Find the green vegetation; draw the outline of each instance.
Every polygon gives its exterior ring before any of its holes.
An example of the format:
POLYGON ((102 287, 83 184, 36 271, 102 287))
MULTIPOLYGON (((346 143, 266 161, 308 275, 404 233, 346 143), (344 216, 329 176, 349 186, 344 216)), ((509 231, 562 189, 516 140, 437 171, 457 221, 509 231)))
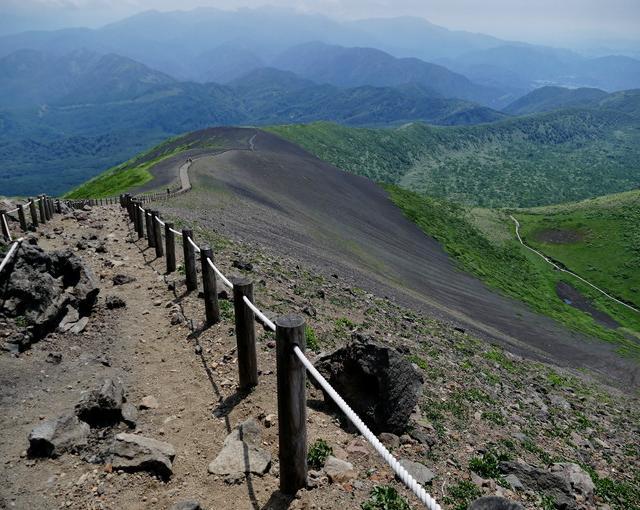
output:
POLYGON ((311 446, 308 451, 307 457, 307 461, 309 466, 315 469, 320 469, 323 467, 326 460, 333 452, 332 448, 325 440, 321 439, 317 439, 311 446))
MULTIPOLYGON (((640 346, 630 338, 631 333, 640 331, 640 315, 615 303, 569 275, 556 271, 539 257, 520 245, 515 238, 513 223, 506 212, 470 209, 445 201, 421 196, 394 186, 386 186, 389 196, 403 211, 406 216, 420 227, 424 232, 438 240, 463 269, 476 275, 490 285, 527 304, 536 311, 556 319, 572 329, 619 345, 620 352, 640 358, 640 346), (611 329, 600 324, 589 314, 565 303, 556 292, 557 282, 565 282, 571 285, 592 302, 594 307, 607 314, 620 324, 619 328, 611 329)), ((507 371, 518 369, 501 351, 495 349, 485 354, 507 371)), ((624 269, 634 275, 632 279, 638 282, 638 266, 624 269)))
MULTIPOLYGON (((416 123, 393 129, 356 129, 325 123, 271 127, 269 130, 302 146, 319 157, 349 172, 368 177, 375 181, 395 185, 430 196, 449 199, 459 203, 489 207, 504 206, 527 207, 577 200, 602 194, 629 190, 638 186, 637 168, 640 163, 640 120, 632 107, 623 108, 633 114, 600 106, 592 109, 556 111, 474 126, 437 127, 416 123)), ((628 96, 627 101, 634 104, 640 102, 640 94, 628 96)))
POLYGON ((510 456, 503 452, 499 452, 489 448, 481 457, 474 457, 469 460, 469 468, 480 476, 486 478, 491 478, 497 480, 501 485, 505 485, 506 483, 499 469, 500 462, 506 461, 510 460, 510 456))
POLYGON ((306 347, 314 352, 319 352, 320 348, 316 334, 314 330, 310 326, 306 325, 305 327, 305 331, 306 347))
POLYGON ((128 161, 108 170, 69 192, 64 196, 71 199, 82 198, 99 198, 116 195, 123 192, 142 185, 152 180, 153 176, 150 169, 160 162, 189 149, 200 148, 206 148, 217 149, 225 146, 226 140, 218 135, 205 132, 196 134, 187 134, 182 136, 171 138, 143 153, 136 156, 128 161))
POLYGON ((481 496, 481 491, 473 482, 464 480, 449 487, 448 491, 448 495, 443 498, 443 502, 451 506, 452 510, 467 510, 468 507, 473 501, 481 496))
POLYGON ((410 510, 411 508, 406 500, 398 493, 396 489, 390 486, 375 486, 371 492, 369 500, 362 504, 362 510, 410 510))
POLYGON ((516 216, 521 225, 521 234, 525 242, 559 262, 574 272, 623 300, 640 308, 640 191, 633 191, 564 205, 518 211, 516 216))

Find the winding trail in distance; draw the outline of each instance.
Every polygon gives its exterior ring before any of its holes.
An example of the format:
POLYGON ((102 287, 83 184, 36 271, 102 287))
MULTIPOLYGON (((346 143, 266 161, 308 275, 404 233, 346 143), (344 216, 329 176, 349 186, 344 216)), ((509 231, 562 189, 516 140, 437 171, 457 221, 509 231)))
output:
POLYGON ((520 225, 518 221, 514 216, 510 215, 510 217, 515 223, 515 232, 520 244, 539 256, 549 264, 554 267, 554 269, 567 273, 585 283, 615 302, 628 308, 640 314, 640 310, 612 296, 605 291, 578 275, 568 270, 563 268, 554 262, 541 252, 524 243, 520 235, 519 230, 520 225))

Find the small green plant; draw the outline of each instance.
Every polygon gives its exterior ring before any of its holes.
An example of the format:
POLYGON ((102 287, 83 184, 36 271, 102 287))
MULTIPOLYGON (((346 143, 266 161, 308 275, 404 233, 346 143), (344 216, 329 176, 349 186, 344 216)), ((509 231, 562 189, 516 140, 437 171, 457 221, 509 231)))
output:
POLYGON ((182 275, 185 275, 185 268, 184 264, 179 264, 176 269, 177 272, 182 275))
POLYGON ((448 494, 443 498, 443 502, 451 506, 452 510, 466 510, 471 502, 481 496, 481 493, 479 489, 473 482, 467 481, 461 481, 449 487, 448 494))
POLYGON ((551 373, 547 374, 547 379, 550 384, 555 387, 560 387, 564 386, 567 382, 566 378, 554 372, 549 372, 551 373))
POLYGON ((234 317, 234 306, 230 301, 226 300, 220 300, 219 303, 220 311, 222 319, 229 320, 234 317))
POLYGON ((480 457, 474 457, 470 459, 469 464, 470 469, 479 475, 485 478, 491 478, 496 480, 500 483, 505 482, 499 468, 500 462, 510 460, 510 456, 508 454, 490 449, 480 457))
POLYGON ((361 505, 362 510, 411 510, 411 508, 407 501, 398 493, 396 489, 390 486, 375 486, 371 491, 369 499, 361 505))
POLYGON ((334 330, 337 335, 344 335, 350 331, 355 328, 355 324, 349 319, 345 317, 342 317, 335 320, 334 324, 335 324, 334 330))
POLYGON ((305 334, 306 344, 307 348, 314 352, 318 352, 320 349, 315 331, 311 327, 307 325, 305 327, 305 334))
POLYGON ((24 316, 19 316, 15 318, 15 325, 20 328, 23 328, 27 326, 28 325, 28 321, 26 317, 24 316))
POLYGON ((504 417, 500 413, 493 411, 483 411, 481 417, 485 420, 501 426, 505 425, 505 421, 504 417))
POLYGON ((410 362, 414 363, 416 365, 423 370, 427 371, 429 367, 427 363, 424 359, 417 355, 410 355, 408 358, 410 362))
POLYGON ((514 363, 506 357, 504 353, 498 348, 495 347, 485 353, 484 354, 485 359, 496 362, 499 365, 506 370, 510 372, 516 372, 516 367, 514 363))
POLYGON ((332 448, 325 440, 321 439, 317 439, 311 446, 308 451, 307 460, 309 466, 315 469, 319 469, 323 467, 326 460, 333 452, 332 448))
POLYGON ((549 495, 541 495, 540 505, 542 509, 543 510, 555 510, 556 506, 555 501, 553 497, 549 495))

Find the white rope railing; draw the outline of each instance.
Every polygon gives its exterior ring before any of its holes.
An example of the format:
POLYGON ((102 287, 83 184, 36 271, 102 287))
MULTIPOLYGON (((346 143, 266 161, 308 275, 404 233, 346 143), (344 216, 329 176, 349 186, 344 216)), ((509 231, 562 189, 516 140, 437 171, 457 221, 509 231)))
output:
POLYGON ((183 234, 180 232, 172 228, 169 229, 169 230, 176 235, 181 236, 181 238, 183 234))
POLYGON ((0 273, 4 268, 9 262, 20 245, 24 238, 20 238, 14 242, 9 250, 6 255, 0 263, 0 273))
POLYGON ((214 264, 212 260, 211 259, 207 257, 206 260, 209 265, 223 282, 225 285, 231 289, 233 289, 233 285, 219 270, 214 264))
POLYGON ((294 346, 294 352, 311 375, 313 376, 323 389, 332 399, 367 440, 389 465, 400 479, 416 496, 430 510, 441 510, 440 505, 424 489, 385 447, 344 400, 326 380, 306 357, 302 351, 298 346, 294 346))
POLYGON ((19 211, 19 207, 17 208, 16 208, 12 210, 6 212, 6 214, 11 214, 15 213, 19 211))
POLYGON ((156 215, 156 220, 160 225, 164 227, 165 226, 165 222, 164 222, 157 216, 156 215))
POLYGON ((187 237, 188 242, 189 242, 196 251, 198 253, 202 252, 201 251, 200 249, 194 241, 189 237, 187 237))
POLYGON ((275 331, 276 327, 274 323, 270 320, 245 296, 243 296, 243 301, 247 304, 263 323, 273 331, 275 331))
POLYGON ((5 215, 2 215, 2 222, 3 220, 4 229, 8 237, 8 241, 11 242, 13 241, 8 225, 5 215))

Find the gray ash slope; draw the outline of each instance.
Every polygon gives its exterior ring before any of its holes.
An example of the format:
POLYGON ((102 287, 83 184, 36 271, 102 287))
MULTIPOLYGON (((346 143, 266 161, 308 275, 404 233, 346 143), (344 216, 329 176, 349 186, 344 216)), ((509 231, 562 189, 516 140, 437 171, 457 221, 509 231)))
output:
MULTIPOLYGON (((584 368, 617 385, 628 388, 637 387, 640 381, 640 369, 633 361, 622 358, 615 351, 615 347, 569 330, 553 320, 533 312, 523 304, 493 291, 476 278, 460 270, 437 242, 427 236, 396 207, 383 189, 367 179, 344 172, 308 153, 299 147, 274 135, 259 130, 222 128, 202 132, 202 136, 228 137, 228 150, 215 149, 210 156, 199 155, 189 172, 195 190, 161 207, 167 215, 181 218, 235 239, 257 242, 276 254, 292 257, 317 268, 322 273, 347 278, 367 290, 396 299, 400 304, 428 312, 520 354, 574 368, 584 368)), ((174 166, 165 163, 158 173, 159 179, 165 182, 185 159, 184 155, 172 159, 174 166)))

